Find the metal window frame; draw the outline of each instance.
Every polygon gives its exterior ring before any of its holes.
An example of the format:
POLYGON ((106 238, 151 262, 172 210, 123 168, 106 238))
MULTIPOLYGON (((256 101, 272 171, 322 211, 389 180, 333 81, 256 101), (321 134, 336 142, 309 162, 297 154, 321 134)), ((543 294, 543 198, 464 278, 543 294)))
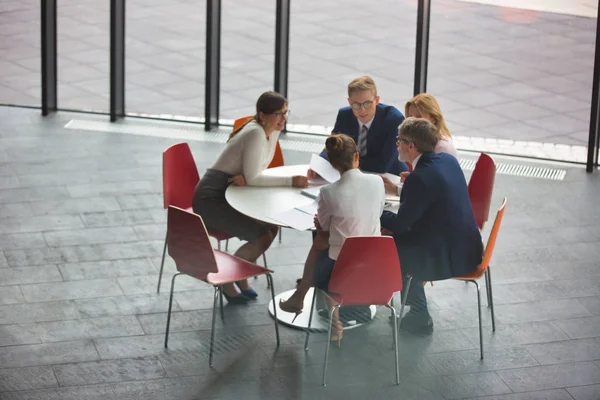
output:
POLYGON ((220 74, 221 40, 221 14, 222 4, 221 0, 207 0, 206 25, 205 88, 205 130, 210 130, 214 127, 219 127, 220 91, 220 74))
POLYGON ((600 103, 599 99, 600 93, 600 0, 598 1, 598 15, 596 25, 596 34, 595 53, 591 102, 590 124, 588 142, 588 153, 586 165, 586 171, 590 173, 594 171, 598 166, 600 146, 600 103))
POLYGON ((287 98, 288 94, 289 59, 290 24, 291 0, 277 0, 276 13, 275 44, 275 57, 274 80, 274 90, 287 98))
POLYGON ((427 85, 428 63, 429 41, 431 6, 431 0, 418 0, 417 21, 416 38, 415 59, 415 63, 414 92, 413 90, 414 95, 426 92, 427 85))
POLYGON ((57 0, 41 0, 41 101, 42 115, 46 116, 53 112, 57 111, 57 35, 57 0))
POLYGON ((125 0, 111 0, 110 13, 110 121, 114 123, 117 119, 125 117, 125 8, 125 0))

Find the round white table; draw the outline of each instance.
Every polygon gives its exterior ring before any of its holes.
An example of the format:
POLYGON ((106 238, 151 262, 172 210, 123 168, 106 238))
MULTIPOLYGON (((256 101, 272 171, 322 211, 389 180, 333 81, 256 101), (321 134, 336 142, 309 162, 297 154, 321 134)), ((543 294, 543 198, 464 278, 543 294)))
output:
MULTIPOLYGON (((310 204, 315 200, 302 194, 300 188, 288 187, 256 187, 246 186, 242 187, 230 185, 226 191, 225 197, 229 204, 239 212, 254 219, 283 227, 289 227, 269 217, 293 208, 310 204)), ((283 324, 301 329, 307 329, 313 290, 309 291, 305 299, 304 312, 292 323, 294 314, 283 312, 278 306, 280 300, 286 300, 294 293, 293 289, 274 296, 277 307, 277 320, 283 324)), ((274 176, 285 176, 306 175, 309 165, 291 165, 268 169, 265 173, 274 176)), ((327 331, 327 322, 318 316, 318 311, 313 317, 311 328, 318 331, 327 331)), ((345 325, 344 329, 349 329, 362 325, 358 323, 350 323, 345 325)), ((376 306, 371 306, 371 317, 375 318, 376 306)), ((272 300, 268 306, 270 314, 274 315, 272 300)))

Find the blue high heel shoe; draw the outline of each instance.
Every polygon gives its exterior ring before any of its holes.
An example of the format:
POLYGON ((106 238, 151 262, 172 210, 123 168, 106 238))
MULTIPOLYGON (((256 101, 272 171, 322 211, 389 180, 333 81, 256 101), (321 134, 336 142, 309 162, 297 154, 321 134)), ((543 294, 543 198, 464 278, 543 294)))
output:
POLYGON ((225 297, 229 304, 247 304, 250 299, 250 298, 246 296, 242 293, 239 293, 235 296, 231 296, 226 293, 223 291, 222 293, 224 297, 225 297))
POLYGON ((235 284, 240 290, 242 295, 250 299, 256 299, 258 296, 257 292, 253 289, 245 290, 241 288, 238 282, 235 282, 235 284))

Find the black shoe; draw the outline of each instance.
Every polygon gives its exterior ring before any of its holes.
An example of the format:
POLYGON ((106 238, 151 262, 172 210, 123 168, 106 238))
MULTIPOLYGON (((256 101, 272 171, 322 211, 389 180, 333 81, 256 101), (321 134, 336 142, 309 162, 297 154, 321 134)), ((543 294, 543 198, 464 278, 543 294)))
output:
POLYGON ((223 296, 225 297, 229 304, 247 304, 250 299, 243 294, 239 293, 235 296, 230 296, 226 293, 223 290, 223 296))
POLYGON ((416 334, 428 334, 433 332, 433 322, 431 317, 427 311, 423 312, 410 312, 405 315, 400 322, 400 329, 404 331, 416 334))

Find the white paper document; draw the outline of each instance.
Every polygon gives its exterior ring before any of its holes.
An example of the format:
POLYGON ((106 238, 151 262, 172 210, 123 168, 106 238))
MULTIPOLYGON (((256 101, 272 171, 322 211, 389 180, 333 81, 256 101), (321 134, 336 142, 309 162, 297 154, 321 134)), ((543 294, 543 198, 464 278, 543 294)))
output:
POLYGON ((309 188, 303 189, 301 190, 301 194, 311 198, 316 199, 318 196, 320 192, 321 187, 311 187, 309 188))
POLYGON ((314 214, 310 214, 300 210, 294 207, 293 209, 272 215, 270 218, 274 219, 274 220, 289 226, 294 229, 303 231, 310 229, 314 226, 314 214))
POLYGON ((332 166, 329 161, 319 156, 320 155, 313 154, 311 157, 310 168, 328 182, 332 183, 340 179, 340 173, 334 168, 332 166))
POLYGON ((304 212, 314 216, 316 214, 317 214, 318 205, 317 201, 314 201, 304 206, 300 206, 295 208, 297 209, 304 212))

